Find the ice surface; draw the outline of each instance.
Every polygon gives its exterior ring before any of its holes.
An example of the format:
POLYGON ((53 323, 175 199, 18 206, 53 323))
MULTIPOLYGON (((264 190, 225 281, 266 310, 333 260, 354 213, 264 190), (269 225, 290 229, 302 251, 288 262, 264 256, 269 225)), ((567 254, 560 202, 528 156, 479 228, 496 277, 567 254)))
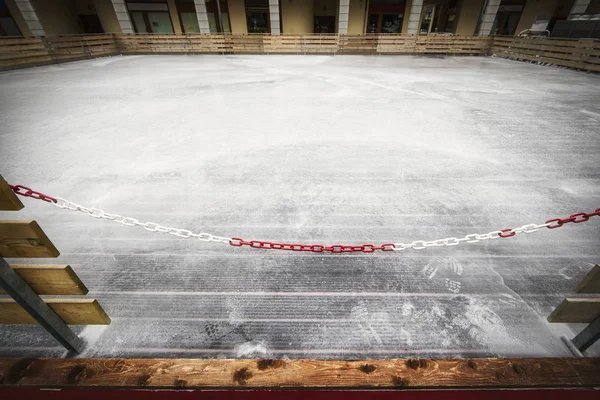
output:
MULTIPOLYGON (((0 171, 7 180, 88 206, 165 225, 228 236, 289 242, 361 244, 429 240, 518 226, 600 207, 600 75, 489 58, 348 56, 200 56, 122 56, 0 73, 0 171)), ((207 244, 94 219, 25 198, 26 209, 18 213, 0 213, 2 219, 36 219, 63 254, 55 261, 71 264, 114 321, 108 328, 75 327, 90 343, 83 357, 223 357, 356 358, 502 356, 569 356, 559 334, 575 335, 582 325, 548 325, 545 318, 599 260, 600 219, 509 239, 445 248, 361 255, 301 254, 207 244)), ((0 326, 0 356, 61 356, 63 349, 37 326, 0 326)))

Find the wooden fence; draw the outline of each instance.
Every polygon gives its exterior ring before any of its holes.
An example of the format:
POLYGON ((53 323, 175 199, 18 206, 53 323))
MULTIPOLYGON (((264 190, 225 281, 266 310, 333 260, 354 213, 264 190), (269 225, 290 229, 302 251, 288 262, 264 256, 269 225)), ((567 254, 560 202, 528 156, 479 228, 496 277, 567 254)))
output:
POLYGON ((591 71, 600 72, 600 41, 596 40, 594 41, 587 39, 558 39, 548 38, 542 39, 519 37, 494 37, 491 47, 490 53, 500 57, 551 64, 591 71))
POLYGON ((129 35, 116 35, 116 41, 122 54, 185 53, 189 54, 204 53, 239 54, 247 53, 311 54, 456 54, 486 55, 493 38, 472 36, 429 36, 365 35, 212 35, 169 35, 131 34, 129 35))
POLYGON ((9 69, 121 54, 327 54, 384 54, 495 55, 500 57, 547 63, 591 71, 600 71, 600 41, 565 39, 509 37, 364 35, 272 35, 232 34, 224 35, 182 34, 174 35, 145 34, 98 34, 94 35, 65 35, 40 38, 0 38, 0 69, 9 69))
POLYGON ((43 37, 7 38, 0 39, 0 69, 10 69, 79 60, 119 54, 115 39, 112 34, 100 34, 98 35, 74 35, 43 37))

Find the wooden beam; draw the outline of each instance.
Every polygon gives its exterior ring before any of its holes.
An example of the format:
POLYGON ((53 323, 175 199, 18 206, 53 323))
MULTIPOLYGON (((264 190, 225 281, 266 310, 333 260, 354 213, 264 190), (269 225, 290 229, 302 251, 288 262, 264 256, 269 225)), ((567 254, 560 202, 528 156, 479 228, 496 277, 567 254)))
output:
POLYGON ((17 211, 23 208, 24 206, 17 196, 9 186, 0 174, 0 211, 17 211))
MULTIPOLYGON (((44 302, 66 323, 72 325, 108 325, 111 321, 96 299, 45 299, 44 302)), ((36 320, 31 317, 21 306, 11 299, 0 299, 0 324, 37 324, 36 320)))
MULTIPOLYGON (((11 264, 11 266, 20 277, 39 295, 84 295, 88 293, 87 288, 75 273, 69 265, 26 264, 11 264)), ((0 295, 5 293, 1 288, 0 295)))
POLYGON ((204 359, 62 359, 0 359, 0 387, 75 388, 179 389, 197 389, 306 388, 434 389, 475 388, 557 388, 600 387, 600 358, 487 359, 433 360, 422 359, 349 361, 333 360, 244 360, 204 359))
POLYGON ((60 254, 56 248, 35 221, 0 221, 0 257, 40 258, 58 257, 60 254))
POLYGON ((600 315, 600 298, 567 298, 561 302, 553 312, 547 318, 550 323, 587 323, 591 322, 600 315))
POLYGON ((582 280, 577 287, 577 293, 600 293, 600 264, 596 264, 592 269, 582 280))

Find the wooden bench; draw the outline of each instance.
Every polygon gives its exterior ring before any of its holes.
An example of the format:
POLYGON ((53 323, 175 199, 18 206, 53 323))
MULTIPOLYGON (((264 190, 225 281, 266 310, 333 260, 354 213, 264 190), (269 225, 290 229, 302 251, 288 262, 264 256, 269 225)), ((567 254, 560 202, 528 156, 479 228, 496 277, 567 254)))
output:
MULTIPOLYGON (((0 221, 0 324, 40 324, 70 351, 80 353, 86 345, 67 325, 110 324, 110 319, 96 299, 82 298, 62 298, 42 299, 40 295, 63 296, 61 295, 78 296, 86 295, 89 291, 69 265, 29 264, 9 264, 3 259, 12 257, 25 258, 55 258, 59 256, 59 252, 43 231, 36 221, 0 221)), ((0 175, 0 211, 16 211, 22 209, 23 205, 3 178, 0 175)))
MULTIPOLYGON (((590 324, 571 340, 565 337, 561 338, 575 355, 579 356, 600 338, 600 297, 588 297, 584 298, 565 298, 548 317, 548 321, 552 323, 588 323, 590 324)), ((595 265, 588 275, 585 276, 576 289, 577 293, 600 294, 600 265, 595 265)))

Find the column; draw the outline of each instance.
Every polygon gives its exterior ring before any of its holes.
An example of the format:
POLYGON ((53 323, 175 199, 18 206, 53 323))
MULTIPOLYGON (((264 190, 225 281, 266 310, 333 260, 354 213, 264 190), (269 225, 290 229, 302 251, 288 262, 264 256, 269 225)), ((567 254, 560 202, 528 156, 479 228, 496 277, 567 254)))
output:
POLYGON ((197 17, 200 31, 200 33, 206 34, 210 34, 210 28, 206 9, 205 0, 194 0, 194 3, 197 17))
POLYGON ((413 35, 419 33, 419 26, 422 10, 423 4, 423 0, 413 0, 411 6, 408 21, 407 33, 413 35))
POLYGON ((25 21, 27 25, 31 31, 33 36, 45 36, 46 34, 41 24, 33 6, 30 0, 16 0, 15 2, 25 21))
POLYGON ((485 9, 482 13, 482 16, 480 17, 479 26, 477 33, 479 35, 485 36, 486 35, 490 35, 501 1, 502 0, 489 0, 485 9))
POLYGON ((116 13, 119 24, 123 33, 135 33, 134 29, 130 19, 126 4, 125 5, 125 0, 111 0, 116 13))
POLYGON ((591 1, 589 0, 576 0, 571 10, 570 11, 568 19, 571 19, 571 17, 583 14, 585 14, 586 11, 591 1))
POLYGON ((347 34, 348 32, 349 9, 350 0, 339 0, 338 24, 338 34, 347 34))
POLYGON ((281 33, 280 24, 280 17, 279 0, 269 0, 270 22, 271 30, 271 34, 275 35, 279 35, 281 33))

